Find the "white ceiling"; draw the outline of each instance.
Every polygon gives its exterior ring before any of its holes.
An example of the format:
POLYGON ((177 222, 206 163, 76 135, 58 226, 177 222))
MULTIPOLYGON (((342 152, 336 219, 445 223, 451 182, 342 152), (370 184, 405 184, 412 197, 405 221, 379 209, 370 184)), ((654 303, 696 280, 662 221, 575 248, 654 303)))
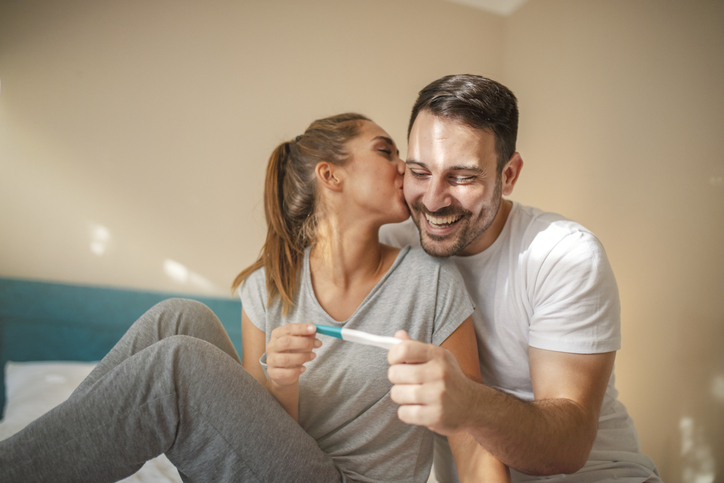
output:
POLYGON ((461 4, 477 8, 494 13, 505 16, 511 15, 513 13, 529 0, 445 0, 451 2, 461 4))

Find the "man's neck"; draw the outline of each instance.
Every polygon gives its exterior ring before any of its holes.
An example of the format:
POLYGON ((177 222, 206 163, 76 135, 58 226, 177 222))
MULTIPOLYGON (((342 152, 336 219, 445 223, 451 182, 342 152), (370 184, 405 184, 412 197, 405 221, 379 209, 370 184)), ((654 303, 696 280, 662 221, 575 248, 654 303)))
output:
POLYGON ((491 246, 498 239, 504 228, 513 206, 513 201, 502 199, 500 207, 492 224, 470 244, 458 253, 458 256, 471 256, 482 252, 491 246))

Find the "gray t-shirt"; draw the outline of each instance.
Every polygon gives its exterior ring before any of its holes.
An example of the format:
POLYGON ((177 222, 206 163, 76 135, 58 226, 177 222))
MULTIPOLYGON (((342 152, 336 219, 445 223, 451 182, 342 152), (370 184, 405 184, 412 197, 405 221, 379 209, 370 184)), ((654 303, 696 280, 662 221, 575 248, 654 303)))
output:
MULTIPOLYGON (((390 398, 391 383, 387 379, 387 351, 381 348, 362 345, 318 334, 323 343, 314 360, 306 364, 307 369, 300 379, 299 423, 317 442, 320 448, 332 457, 335 463, 349 481, 372 482, 425 482, 429 475, 433 445, 433 435, 427 428, 403 424, 397 417, 397 406, 390 398)), ((405 247, 401 250, 392 266, 348 320, 339 322, 330 317, 320 305, 313 291, 309 268, 309 248, 306 252, 293 308, 283 317, 281 300, 277 296, 268 307, 264 268, 254 272, 242 285, 240 291, 243 307, 251 322, 265 332, 268 344, 272 330, 288 323, 317 323, 360 330, 391 337, 399 329, 406 330, 412 339, 440 345, 474 310, 459 272, 450 261, 431 258, 418 248, 405 247)), ((266 371, 266 353, 260 359, 266 371)))

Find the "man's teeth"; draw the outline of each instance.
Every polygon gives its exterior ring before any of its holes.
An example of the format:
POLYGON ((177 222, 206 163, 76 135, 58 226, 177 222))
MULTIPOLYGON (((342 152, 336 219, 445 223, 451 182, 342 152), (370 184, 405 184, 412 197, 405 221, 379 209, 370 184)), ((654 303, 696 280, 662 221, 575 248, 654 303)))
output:
POLYGON ((433 225, 448 225, 453 223, 459 220, 463 216, 459 215, 456 216, 438 217, 427 214, 424 214, 428 222, 433 225))

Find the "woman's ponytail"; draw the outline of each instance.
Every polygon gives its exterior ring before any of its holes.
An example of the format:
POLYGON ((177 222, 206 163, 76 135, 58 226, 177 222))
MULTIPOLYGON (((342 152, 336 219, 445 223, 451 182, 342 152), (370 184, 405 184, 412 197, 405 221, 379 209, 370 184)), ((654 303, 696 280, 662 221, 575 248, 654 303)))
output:
POLYGON ((325 161, 340 165, 344 164, 348 157, 345 148, 346 143, 357 135, 359 122, 369 119, 361 115, 350 113, 319 120, 312 123, 302 136, 281 144, 273 151, 267 167, 264 194, 264 206, 267 225, 266 241, 257 260, 237 276, 232 285, 232 291, 236 290, 246 278, 259 268, 265 268, 268 303, 278 295, 282 299, 284 315, 294 304, 293 299, 296 291, 298 278, 304 258, 304 250, 313 243, 316 232, 316 188, 315 167, 320 162, 325 161))

